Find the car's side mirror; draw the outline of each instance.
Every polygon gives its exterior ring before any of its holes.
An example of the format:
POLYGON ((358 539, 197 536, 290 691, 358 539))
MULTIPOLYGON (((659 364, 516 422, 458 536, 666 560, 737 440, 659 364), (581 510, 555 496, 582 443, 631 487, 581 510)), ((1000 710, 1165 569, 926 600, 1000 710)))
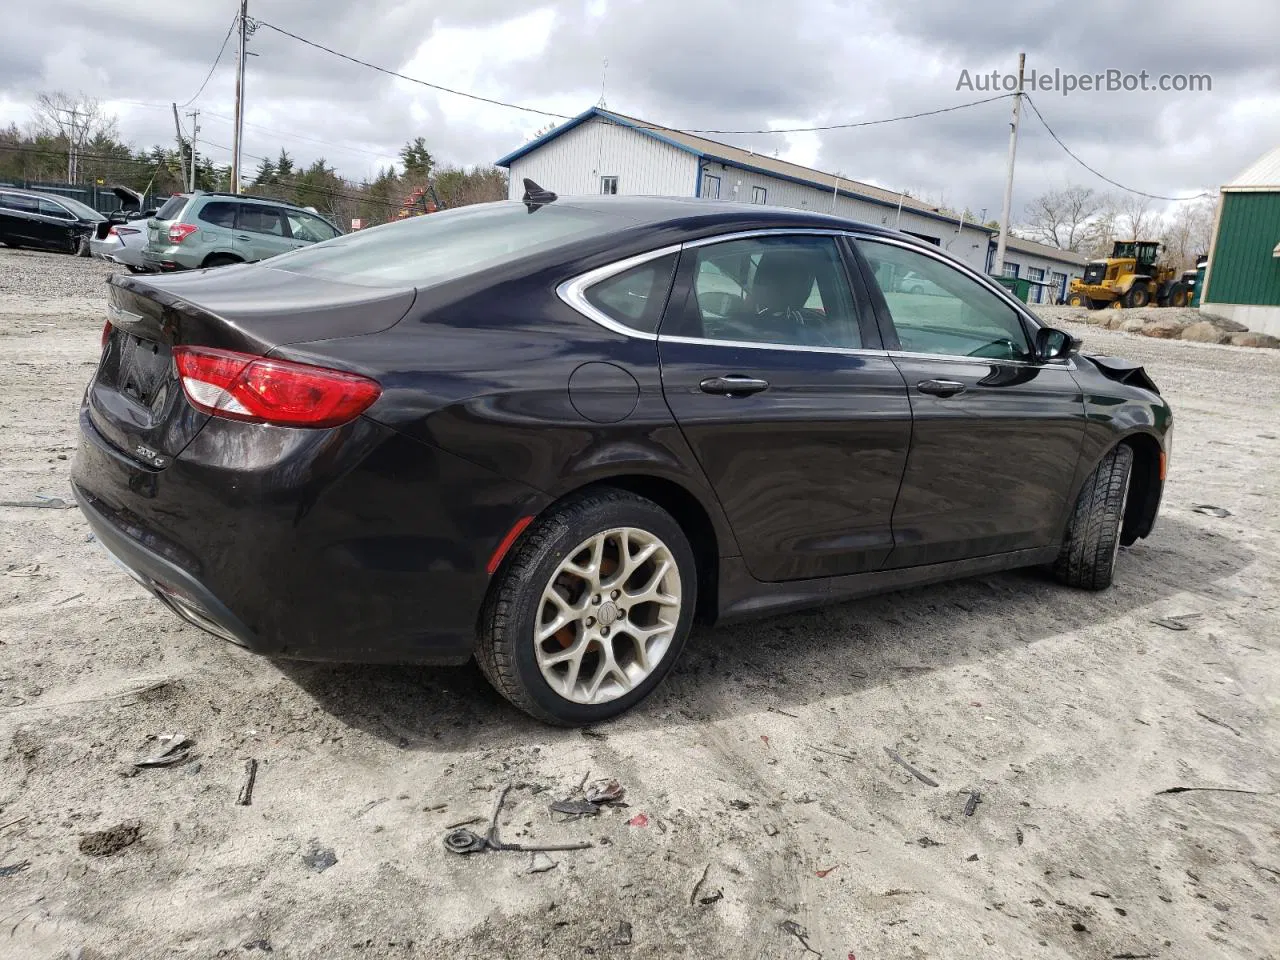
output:
POLYGON ((1041 362, 1064 359, 1074 355, 1079 351, 1081 344, 1080 340, 1061 330, 1048 327, 1042 327, 1037 332, 1035 340, 1035 355, 1037 360, 1041 362))

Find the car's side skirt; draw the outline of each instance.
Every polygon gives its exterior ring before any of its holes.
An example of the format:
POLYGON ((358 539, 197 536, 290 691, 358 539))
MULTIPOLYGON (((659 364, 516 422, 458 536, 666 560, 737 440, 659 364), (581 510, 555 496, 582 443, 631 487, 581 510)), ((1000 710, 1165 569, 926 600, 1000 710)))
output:
POLYGON ((762 582, 752 578, 740 557, 721 558, 720 566, 717 622, 721 623, 788 612, 910 587, 1052 562, 1060 552, 1060 545, 1054 545, 908 568, 884 570, 834 577, 781 582, 762 582))

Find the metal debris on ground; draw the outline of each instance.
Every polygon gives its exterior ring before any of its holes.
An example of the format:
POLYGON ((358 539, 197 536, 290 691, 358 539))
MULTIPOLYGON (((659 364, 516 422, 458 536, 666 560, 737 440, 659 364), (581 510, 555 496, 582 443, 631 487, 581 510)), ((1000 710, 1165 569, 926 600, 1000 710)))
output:
POLYGON ((250 758, 245 764, 245 777, 236 801, 237 805, 247 806, 251 804, 258 766, 258 760, 250 758))
POLYGON ((977 862, 979 859, 979 855, 975 853, 966 858, 966 862, 977 862))
POLYGON ((612 940, 614 946, 626 946, 631 945, 633 936, 631 923, 621 920, 612 940))
POLYGON ((822 880, 837 869, 839 865, 838 864, 829 868, 816 870, 816 876, 822 880))
POLYGON ((639 813, 626 822, 628 826, 639 827, 647 827, 649 824, 649 819, 645 813, 639 813))
POLYGON ((86 595, 82 592, 79 592, 63 599, 56 601, 52 606, 59 606, 80 598, 86 595))
POLYGON ((775 836, 780 832, 776 825, 770 823, 764 826, 764 831, 766 835, 771 837, 775 836))
POLYGON ((821 957, 821 953, 811 947, 808 941, 808 932, 795 921, 790 919, 780 923, 780 929, 798 940, 806 952, 821 957))
POLYGON ((856 762, 857 757, 849 753, 820 746, 811 744, 808 748, 814 751, 828 755, 834 756, 849 762, 856 762))
POLYGON ((133 766, 142 768, 172 766, 182 762, 188 758, 190 754, 191 741, 186 738, 185 734, 177 733, 160 737, 162 745, 158 752, 135 761, 133 766))
POLYGON ((620 803, 625 795, 625 790, 617 780, 598 780, 587 786, 584 793, 585 800, 593 804, 600 805, 620 803))
POLYGON ((1232 516, 1232 512, 1224 508, 1218 506, 1207 504, 1193 504, 1191 509, 1195 512, 1205 515, 1217 518, 1226 518, 1232 516))
POLYGON ((530 874, 547 872, 557 867, 558 863, 550 858, 546 853, 540 852, 536 852, 532 854, 530 865, 525 872, 530 874))
POLYGON ((718 889, 711 893, 698 899, 698 903, 702 905, 710 905, 715 903, 722 899, 724 895, 722 889, 718 889))
POLYGON ((312 840, 310 849, 301 856, 305 865, 318 872, 322 872, 335 865, 338 861, 335 851, 330 848, 321 848, 316 840, 312 840))
POLYGON ((1015 829, 1015 835, 1016 841, 1019 846, 1023 845, 1025 837, 1023 832, 1020 827, 1015 829))
POLYGON ((800 719, 797 715, 788 712, 776 707, 770 706, 766 710, 774 713, 794 719, 800 719))
POLYGON ((24 822, 29 819, 29 815, 25 815, 16 819, 0 825, 0 832, 8 828, 24 822))
POLYGON ((1168 629, 1176 631, 1184 631, 1188 629, 1191 624, 1199 620, 1203 617, 1203 613, 1191 613, 1177 616, 1155 619, 1151 621, 1154 625, 1159 625, 1168 629))
POLYGON ((1197 787, 1177 786, 1155 792, 1157 796, 1190 792, 1220 792, 1264 796, 1273 794, 1275 791, 1262 791, 1236 788, 1214 787, 1197 787))
POLYGON ((904 759, 899 753, 886 745, 883 749, 890 759, 901 766, 921 782, 930 787, 936 788, 940 785, 937 782, 904 759))
POLYGON ((468 854, 487 850, 523 852, 554 852, 587 849, 594 845, 589 841, 560 844, 540 844, 506 843, 500 839, 498 824, 500 813, 506 797, 512 787, 509 782, 499 789, 492 811, 487 832, 482 836, 466 829, 451 829, 444 837, 445 848, 450 852, 458 854, 468 854))
POLYGON ((60 498, 54 497, 44 497, 37 495, 38 499, 30 500, 12 500, 0 501, 0 507, 48 509, 70 509, 75 505, 60 498))
POLYGON ((25 870, 30 866, 30 860, 24 860, 12 864, 0 866, 0 878, 12 876, 25 870))
POLYGON ((1230 731, 1238 737, 1242 736, 1241 732, 1233 726, 1222 720, 1198 710, 1194 712, 1203 719, 1211 723, 1224 728, 1230 731))
POLYGON ((981 792, 975 789, 969 791, 969 794, 964 807, 964 815, 967 817, 972 817, 976 811, 977 807, 982 801, 981 792))
POLYGON ((710 865, 709 861, 705 866, 698 879, 693 886, 689 898, 689 902, 692 907, 697 896, 699 890, 705 881, 709 871, 710 865))
POLYGON ((446 825, 445 830, 453 830, 457 828, 466 826, 477 823, 483 822, 483 817, 477 816, 473 816, 460 821, 459 821, 446 825))

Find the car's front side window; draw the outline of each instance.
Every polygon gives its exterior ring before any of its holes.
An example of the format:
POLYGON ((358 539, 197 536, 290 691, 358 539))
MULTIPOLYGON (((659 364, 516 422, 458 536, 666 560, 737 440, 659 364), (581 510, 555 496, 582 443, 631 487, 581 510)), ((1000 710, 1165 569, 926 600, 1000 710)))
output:
POLYGON ((728 241, 693 248, 685 253, 694 257, 691 290, 679 328, 670 332, 703 339, 811 347, 859 348, 863 345, 853 298, 835 238, 826 236, 782 235, 728 241))
POLYGON ((59 219, 75 219, 73 214, 56 202, 42 198, 39 201, 39 213, 43 215, 59 219))
POLYGON ((338 235, 337 231, 329 224, 320 218, 309 214, 296 211, 287 211, 286 215, 289 222, 292 238, 308 242, 319 242, 330 239, 338 235))
POLYGON ((1016 311, 1003 299, 957 269, 933 257, 893 244, 859 239, 858 248, 867 261, 886 302, 903 352, 1003 360, 1028 360, 1032 356, 1027 333, 1016 311))

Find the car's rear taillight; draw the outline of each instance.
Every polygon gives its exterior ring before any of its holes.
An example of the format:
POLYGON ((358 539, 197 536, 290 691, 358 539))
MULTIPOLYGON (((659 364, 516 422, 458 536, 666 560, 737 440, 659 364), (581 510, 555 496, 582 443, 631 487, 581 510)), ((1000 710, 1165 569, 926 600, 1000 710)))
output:
POLYGON ((105 349, 111 334, 112 325, 109 319, 105 324, 101 334, 100 352, 105 349))
POLYGON ((175 244, 179 244, 198 229, 195 225, 183 223, 173 223, 168 228, 167 235, 170 242, 175 244))
POLYGON ((107 237, 118 236, 117 227, 113 225, 108 229, 107 233, 107 237))
POLYGON ((181 346, 173 348, 173 356, 187 398, 197 409, 215 416, 244 421, 296 427, 334 427, 350 421, 367 409, 380 396, 381 386, 372 379, 341 371, 225 350, 181 346))

